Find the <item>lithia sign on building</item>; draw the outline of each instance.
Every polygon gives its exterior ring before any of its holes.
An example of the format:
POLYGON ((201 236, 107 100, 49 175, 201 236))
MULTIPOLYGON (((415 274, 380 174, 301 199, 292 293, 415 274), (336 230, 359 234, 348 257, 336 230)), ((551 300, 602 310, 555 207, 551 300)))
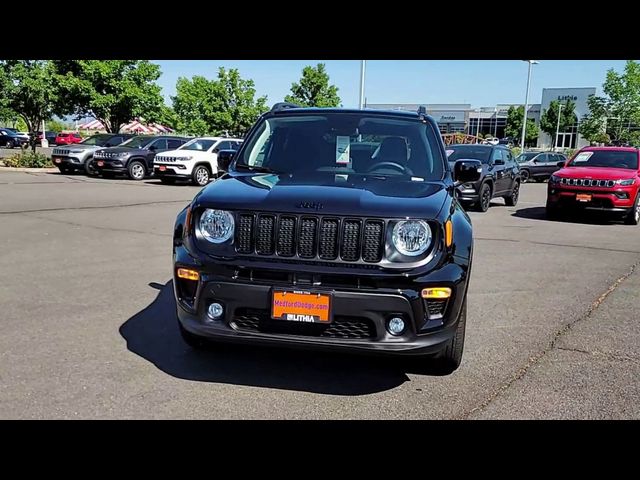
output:
POLYGON ((577 101, 578 97, 574 95, 559 95, 558 98, 559 101, 566 101, 568 100, 577 101))

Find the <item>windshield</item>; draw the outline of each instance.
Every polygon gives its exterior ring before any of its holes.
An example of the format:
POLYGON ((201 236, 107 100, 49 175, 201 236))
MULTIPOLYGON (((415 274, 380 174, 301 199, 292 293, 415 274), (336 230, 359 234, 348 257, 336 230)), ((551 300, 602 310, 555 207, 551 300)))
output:
POLYGON ((95 135, 90 137, 89 137, 84 140, 80 143, 84 145, 90 145, 103 146, 113 137, 109 135, 95 135))
POLYGON ((516 162, 521 163, 527 162, 531 160, 537 155, 539 155, 536 153, 522 153, 516 158, 516 162))
POLYGON ((250 168, 260 171, 307 175, 317 175, 323 172, 379 176, 387 179, 412 180, 441 180, 444 173, 444 162, 439 147, 439 139, 430 125, 416 120, 387 117, 362 113, 342 113, 335 112, 323 114, 305 114, 271 117, 261 123, 248 140, 241 156, 235 165, 237 169, 250 168))
POLYGON ((586 151, 578 153, 569 163, 567 166, 584 167, 605 167, 609 168, 638 169, 638 153, 631 151, 616 151, 597 150, 593 151, 586 151))
POLYGON ((449 162, 454 162, 461 159, 473 159, 481 161, 484 164, 488 164, 492 148, 481 147, 472 145, 462 145, 460 146, 453 146, 447 147, 448 159, 449 162))
POLYGON ((134 137, 119 145, 120 147, 133 148, 144 148, 148 144, 155 138, 151 137, 134 137))
POLYGON ((191 140, 183 145, 178 149, 182 150, 203 151, 208 151, 216 142, 216 140, 206 139, 196 139, 191 140))

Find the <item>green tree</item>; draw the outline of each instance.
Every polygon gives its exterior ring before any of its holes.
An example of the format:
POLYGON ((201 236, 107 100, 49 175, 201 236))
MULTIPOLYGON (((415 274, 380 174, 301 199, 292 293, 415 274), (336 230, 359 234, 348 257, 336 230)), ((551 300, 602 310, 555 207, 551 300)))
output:
POLYGON ((548 134, 552 140, 552 145, 556 145, 556 131, 563 132, 568 128, 576 124, 577 122, 577 117, 575 113, 575 104, 573 101, 569 100, 561 104, 558 100, 551 101, 548 109, 543 110, 540 120, 540 130, 548 134), (560 120, 558 125, 558 113, 560 111, 560 120), (559 105, 562 105, 561 110, 559 105))
POLYGON ((156 83, 161 74, 160 67, 146 60, 64 60, 54 62, 56 66, 60 85, 67 102, 73 106, 73 112, 79 118, 91 115, 102 122, 108 132, 118 132, 121 125, 137 117, 146 119, 158 116, 161 112, 164 103, 161 93, 161 87, 156 83))
POLYGON ((326 70, 325 64, 319 63, 316 67, 308 66, 304 67, 301 78, 299 83, 293 83, 291 87, 291 94, 285 97, 285 101, 308 107, 335 107, 340 106, 341 101, 338 95, 338 88, 334 85, 329 85, 329 76, 326 70))
POLYGON ((45 124, 47 131, 52 131, 57 133, 66 129, 67 129, 67 126, 61 121, 53 119, 49 119, 45 124))
MULTIPOLYGON (((54 114, 65 114, 67 109, 61 99, 55 68, 50 61, 32 60, 9 60, 0 62, 0 98, 3 98, 4 108, 14 112, 24 121, 29 132, 33 132, 41 128, 42 120, 50 118, 54 114)), ((36 139, 34 135, 31 139, 31 147, 35 153, 36 139)))
MULTIPOLYGON (((520 106, 516 108, 512 106, 510 106, 507 112, 507 118, 505 130, 506 136, 517 139, 518 145, 520 141, 522 133, 522 122, 524 114, 524 106, 520 106)), ((539 134, 539 129, 534 120, 529 118, 527 118, 525 137, 525 144, 531 144, 536 140, 539 134)))
POLYGON ((190 79, 180 77, 176 85, 176 95, 172 97, 177 129, 195 135, 213 134, 218 135, 243 136, 261 114, 268 110, 266 103, 267 96, 255 98, 256 94, 253 80, 242 79, 237 69, 226 70, 220 67, 217 79, 211 80, 201 76, 195 76, 190 79))
POLYGON ((629 141, 633 138, 630 129, 631 124, 640 124, 640 63, 630 60, 625 63, 624 73, 618 73, 612 69, 608 70, 603 86, 604 96, 591 96, 588 101, 589 113, 582 120, 579 129, 580 134, 588 140, 593 141, 605 134, 613 141, 629 141))

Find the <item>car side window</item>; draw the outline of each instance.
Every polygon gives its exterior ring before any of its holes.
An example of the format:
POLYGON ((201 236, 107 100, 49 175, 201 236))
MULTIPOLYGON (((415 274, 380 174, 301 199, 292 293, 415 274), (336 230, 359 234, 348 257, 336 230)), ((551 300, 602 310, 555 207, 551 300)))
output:
POLYGON ((171 139, 167 141, 169 150, 173 150, 177 149, 182 145, 185 143, 180 140, 175 139, 171 139))
POLYGON ((230 146, 230 142, 226 141, 220 141, 216 146, 214 150, 220 151, 221 150, 227 150, 231 148, 230 146))
POLYGON ((497 160, 503 160, 501 149, 497 148, 492 151, 491 162, 494 163, 496 159, 497 160))
POLYGON ((121 137, 114 137, 110 139, 109 139, 106 144, 107 147, 115 146, 119 145, 123 142, 123 138, 121 137))
POLYGON ((547 154, 540 154, 536 159, 538 163, 546 163, 550 160, 548 160, 549 155, 547 154))
POLYGON ((73 136, 75 138, 81 138, 80 134, 78 133, 74 133, 73 136))
POLYGON ((514 159, 510 151, 506 150, 503 150, 503 156, 505 160, 505 163, 513 163, 514 161, 514 159))
POLYGON ((165 150, 167 149, 167 140, 165 139, 159 139, 152 143, 152 144, 155 148, 156 151, 165 150))

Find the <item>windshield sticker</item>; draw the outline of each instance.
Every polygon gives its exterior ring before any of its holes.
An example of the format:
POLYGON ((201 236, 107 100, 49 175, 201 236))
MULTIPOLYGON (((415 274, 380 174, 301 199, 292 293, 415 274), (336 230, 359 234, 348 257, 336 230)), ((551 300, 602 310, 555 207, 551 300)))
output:
POLYGON ((418 177, 411 177, 411 181, 419 182, 423 182, 424 180, 424 178, 418 177))
POLYGON ((345 165, 350 163, 350 136, 336 136, 336 163, 345 165))
POLYGON ((455 151, 452 149, 447 149, 446 152, 446 156, 448 157, 455 151))
POLYGON ((574 162, 586 162, 593 154, 593 152, 581 152, 575 157, 574 162))

